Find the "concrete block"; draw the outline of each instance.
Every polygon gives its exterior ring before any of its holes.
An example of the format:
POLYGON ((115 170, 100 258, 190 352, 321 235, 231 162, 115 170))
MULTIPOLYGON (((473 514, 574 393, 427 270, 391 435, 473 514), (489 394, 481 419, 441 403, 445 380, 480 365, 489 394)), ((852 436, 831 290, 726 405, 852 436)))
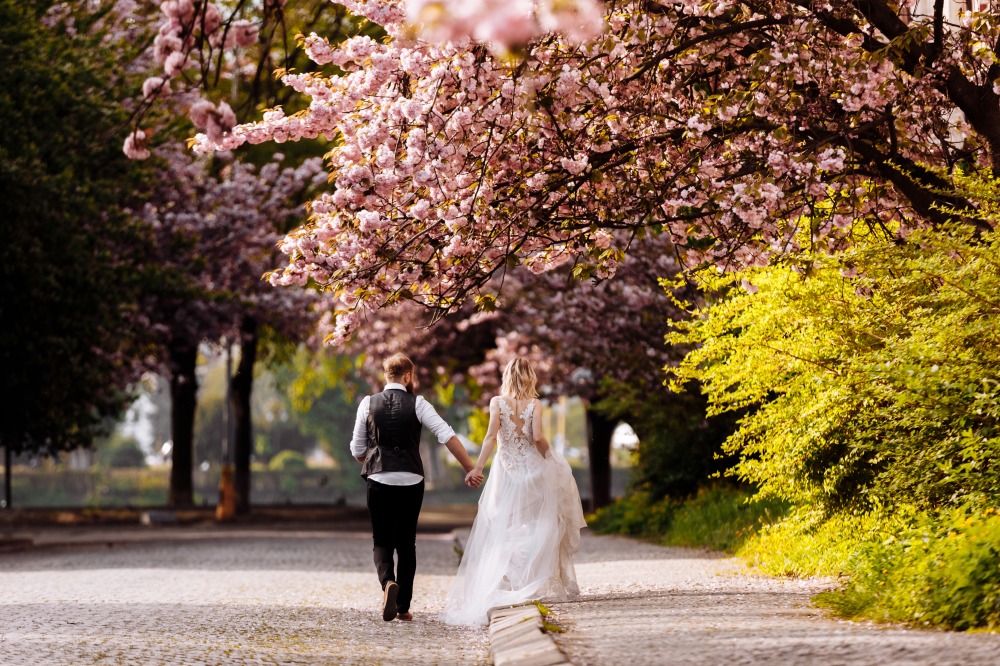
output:
POLYGON ((526 632, 518 634, 510 634, 501 637, 499 641, 491 644, 491 648, 492 652, 507 651, 516 649, 527 649, 526 646, 535 645, 540 648, 548 643, 550 639, 540 632, 526 632))
POLYGON ((531 649, 505 651, 494 657, 494 666, 553 666, 565 662, 565 658, 551 642, 546 646, 540 649, 536 647, 531 649))
POLYGON ((490 639, 491 649, 498 649, 502 646, 509 643, 513 639, 524 637, 545 637, 540 628, 526 623, 522 625, 515 625, 493 635, 490 639))
POLYGON ((537 608, 534 603, 527 603, 510 606, 502 606, 489 609, 487 613, 489 622, 494 622, 509 616, 522 613, 529 608, 537 608))
POLYGON ((521 625, 527 625, 540 628, 542 624, 541 616, 537 609, 533 609, 535 613, 530 613, 526 612, 518 615, 512 615, 490 624, 489 631, 491 638, 498 632, 502 631, 510 627, 521 625))

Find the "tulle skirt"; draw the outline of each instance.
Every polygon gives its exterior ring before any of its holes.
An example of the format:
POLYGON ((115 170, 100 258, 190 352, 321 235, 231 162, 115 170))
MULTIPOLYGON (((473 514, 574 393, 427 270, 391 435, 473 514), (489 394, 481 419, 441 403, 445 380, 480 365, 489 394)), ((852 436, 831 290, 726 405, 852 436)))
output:
POLYGON ((564 457, 552 449, 544 460, 533 448, 534 459, 510 469, 500 460, 503 450, 496 455, 478 505, 478 511, 441 619, 449 624, 482 625, 487 623, 487 612, 491 607, 511 605, 531 600, 565 600, 579 593, 572 556, 579 548, 581 530, 585 525, 579 492, 570 468, 564 457))

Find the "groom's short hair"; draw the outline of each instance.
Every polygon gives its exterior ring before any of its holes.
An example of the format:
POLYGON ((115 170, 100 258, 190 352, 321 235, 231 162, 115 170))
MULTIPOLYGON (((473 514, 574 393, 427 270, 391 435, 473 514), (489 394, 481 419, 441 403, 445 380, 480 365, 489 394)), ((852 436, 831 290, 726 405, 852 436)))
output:
POLYGON ((400 353, 396 353, 384 360, 383 364, 383 368, 387 379, 401 379, 403 375, 414 370, 414 364, 411 359, 404 354, 400 353))

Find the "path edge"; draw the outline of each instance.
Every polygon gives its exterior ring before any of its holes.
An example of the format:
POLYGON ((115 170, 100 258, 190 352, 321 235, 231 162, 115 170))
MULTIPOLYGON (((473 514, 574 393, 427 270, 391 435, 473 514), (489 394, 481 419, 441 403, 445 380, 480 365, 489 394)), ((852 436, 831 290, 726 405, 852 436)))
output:
POLYGON ((534 601, 523 604, 490 608, 488 612, 488 635, 490 646, 490 652, 494 666, 528 665, 533 666, 571 666, 550 635, 544 630, 542 614, 534 601))

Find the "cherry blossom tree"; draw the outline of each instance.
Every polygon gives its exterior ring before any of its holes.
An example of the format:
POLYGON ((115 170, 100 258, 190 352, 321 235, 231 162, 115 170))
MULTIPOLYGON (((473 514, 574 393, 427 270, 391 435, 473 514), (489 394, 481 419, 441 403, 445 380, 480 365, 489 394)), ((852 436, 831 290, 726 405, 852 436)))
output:
POLYGON ((176 506, 192 503, 193 430, 197 388, 196 365, 198 348, 202 341, 239 343, 241 354, 237 373, 232 379, 238 500, 244 510, 249 500, 249 466, 251 442, 249 405, 260 325, 267 325, 294 339, 304 339, 315 327, 320 315, 312 308, 322 296, 313 290, 273 290, 260 278, 276 261, 274 246, 280 237, 278 229, 303 215, 302 202, 306 192, 323 173, 318 159, 307 160, 297 167, 281 167, 280 157, 261 168, 233 161, 221 167, 212 160, 194 159, 177 144, 167 144, 156 151, 162 163, 154 190, 139 216, 153 230, 147 262, 165 277, 162 290, 148 294, 141 307, 150 328, 158 333, 164 352, 162 364, 171 382, 173 458, 169 504, 176 506))
POLYGON ((959 24, 949 25, 939 7, 929 16, 876 0, 864 4, 637 2, 607 2, 605 33, 582 44, 547 32, 505 57, 455 32, 444 42, 416 34, 399 2, 349 1, 344 6, 386 29, 387 41, 360 35, 335 46, 316 33, 303 42, 323 73, 285 73, 283 82, 312 100, 308 109, 294 113, 272 108, 257 122, 237 126, 220 138, 198 135, 195 149, 208 152, 256 142, 332 138, 329 166, 334 187, 312 203, 310 220, 284 240, 288 266, 271 277, 275 285, 318 283, 342 298, 334 342, 346 340, 368 311, 409 299, 447 313, 470 297, 487 310, 497 296, 487 287, 515 263, 540 272, 573 261, 576 277, 611 277, 635 235, 662 228, 683 254, 685 265, 757 266, 804 246, 842 248, 859 223, 882 234, 959 215, 967 205, 935 171, 924 166, 1000 164, 996 53, 1000 29, 991 12, 967 13, 959 24))
POLYGON ((159 164, 158 185, 141 217, 154 228, 150 263, 169 276, 164 289, 146 298, 146 313, 162 336, 165 369, 171 378, 174 440, 171 504, 191 502, 192 437, 197 389, 194 371, 199 345, 205 342, 239 349, 239 363, 230 381, 230 408, 234 423, 232 438, 237 512, 249 509, 252 442, 250 400, 261 334, 275 333, 287 343, 313 338, 322 313, 313 309, 323 295, 301 289, 275 291, 260 281, 261 275, 279 264, 274 244, 303 217, 302 197, 320 178, 319 150, 291 150, 287 168, 276 146, 241 154, 243 165, 228 155, 219 160, 195 159, 180 147, 180 139, 190 131, 180 119, 185 115, 194 126, 216 137, 234 124, 239 116, 257 113, 261 106, 288 102, 290 90, 272 79, 271 70, 279 66, 309 71, 312 66, 289 36, 299 29, 339 30, 340 23, 350 24, 343 9, 324 1, 298 2, 286 10, 284 1, 214 3, 201 0, 173 0, 160 3, 157 11, 132 11, 130 23, 147 38, 147 47, 128 67, 146 77, 136 95, 124 102, 132 114, 132 131, 124 140, 124 152, 132 159, 151 159, 159 164))
POLYGON ((235 125, 238 118, 256 115, 262 107, 289 103, 292 91, 273 79, 272 72, 277 69, 309 72, 317 67, 304 56, 302 45, 293 39, 298 32, 323 31, 331 40, 342 30, 355 24, 343 8, 326 0, 300 0, 289 4, 284 0, 213 2, 206 0, 168 0, 158 4, 158 11, 133 11, 133 21, 144 26, 151 35, 151 42, 142 59, 134 63, 146 76, 137 95, 127 104, 132 112, 131 131, 125 138, 123 149, 128 157, 141 160, 150 157, 150 145, 170 140, 178 128, 177 118, 184 116, 199 130, 216 139, 235 125))
POLYGON ((463 14, 457 2, 436 3, 350 0, 343 5, 365 19, 367 32, 338 44, 313 33, 302 42, 321 72, 285 72, 281 80, 310 100, 307 110, 272 108, 260 120, 195 139, 197 151, 323 137, 330 142, 331 190, 312 202, 309 221, 285 238, 286 268, 271 275, 274 285, 318 285, 339 299, 333 343, 346 342, 370 312, 410 300, 441 314, 457 312, 468 300, 487 313, 505 298, 498 289, 517 266, 540 274, 564 266, 575 278, 612 278, 643 235, 665 233, 685 268, 758 266, 803 249, 835 250, 848 246, 856 232, 903 236, 914 227, 957 219, 982 228, 987 226, 941 171, 1000 166, 1000 24, 992 11, 946 14, 943 3, 834 2, 822 5, 791 0, 775 2, 607 2, 601 33, 590 3, 574 2, 572 19, 547 17, 549 3, 471 3, 463 14))

